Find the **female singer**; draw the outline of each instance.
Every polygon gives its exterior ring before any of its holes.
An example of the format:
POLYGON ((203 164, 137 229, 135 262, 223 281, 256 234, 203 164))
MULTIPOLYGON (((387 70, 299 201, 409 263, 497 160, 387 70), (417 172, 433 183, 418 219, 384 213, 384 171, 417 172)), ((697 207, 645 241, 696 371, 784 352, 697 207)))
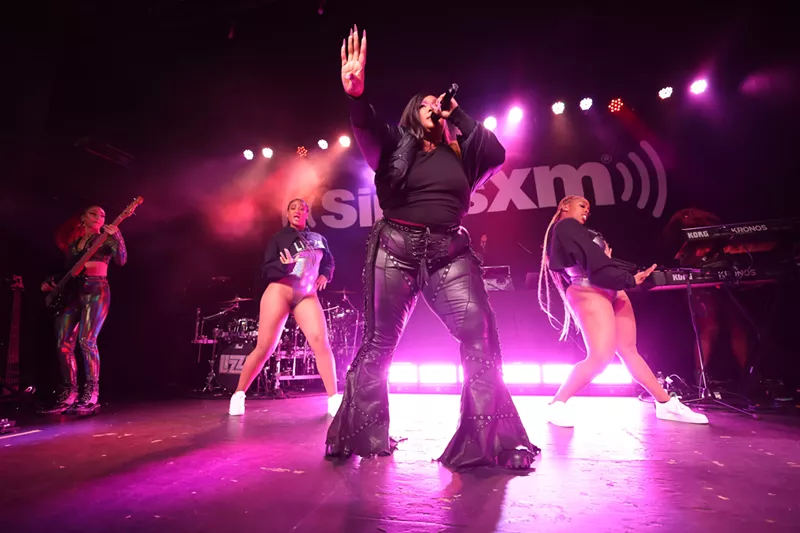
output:
POLYGON ((587 358, 576 364, 550 403, 548 417, 550 422, 560 427, 573 427, 574 423, 566 401, 586 386, 608 365, 616 352, 628 369, 632 376, 656 401, 656 416, 660 419, 700 424, 708 424, 707 417, 690 409, 663 389, 647 364, 638 352, 636 344, 636 323, 631 303, 625 291, 639 285, 652 273, 656 265, 634 275, 620 267, 611 258, 611 249, 601 235, 583 226, 589 216, 590 204, 584 197, 567 196, 560 203, 546 231, 538 288, 540 308, 552 319, 556 320, 550 310, 550 292, 547 273, 552 280, 563 302, 565 318, 561 333, 561 340, 567 337, 571 318, 582 333, 587 350, 587 358))
POLYGON ((268 244, 262 266, 262 275, 267 284, 260 303, 259 328, 256 347, 247 358, 235 392, 230 401, 229 414, 235 416, 243 415, 245 408, 245 392, 276 348, 289 313, 292 313, 315 355, 316 363, 328 395, 328 412, 335 412, 341 399, 337 392, 335 361, 328 340, 326 321, 317 293, 332 280, 335 264, 326 239, 319 234, 309 231, 306 226, 309 213, 309 205, 303 199, 293 199, 287 207, 288 225, 274 235, 268 244))
POLYGON ((495 318, 484 287, 480 265, 470 247, 470 237, 460 223, 469 209, 471 193, 493 175, 504 162, 506 152, 495 136, 463 111, 454 98, 446 108, 442 107, 443 96, 418 94, 407 103, 398 128, 380 122, 364 93, 367 42, 365 33, 360 41, 356 27, 341 48, 341 77, 345 93, 350 97, 352 126, 362 154, 375 173, 375 183, 384 218, 375 223, 368 241, 364 274, 365 294, 365 326, 363 342, 346 375, 346 384, 341 406, 327 433, 326 458, 346 458, 354 453, 363 457, 392 454, 397 442, 389 437, 388 373, 393 354, 420 293, 459 342, 464 375, 459 426, 439 461, 450 467, 498 466, 528 470, 540 450, 531 444, 501 374, 502 362, 495 318), (446 121, 461 129, 462 137, 452 138, 446 121))
MULTIPOLYGON (((111 258, 119 267, 127 263, 127 252, 124 240, 118 228, 113 225, 105 225, 105 212, 100 206, 92 206, 85 210, 82 214, 67 221, 56 234, 57 245, 65 254, 70 267, 99 239, 103 239, 104 243, 85 265, 85 276, 78 295, 57 314, 55 322, 58 352, 62 382, 52 406, 38 411, 45 414, 65 413, 69 414, 90 415, 98 412, 100 362, 97 341, 98 336, 109 311, 110 293, 107 277, 108 267, 111 258), (84 369, 84 384, 79 397, 75 351, 76 339, 80 346, 84 369)), ((41 290, 47 292, 53 290, 56 280, 52 278, 42 283, 41 290)))

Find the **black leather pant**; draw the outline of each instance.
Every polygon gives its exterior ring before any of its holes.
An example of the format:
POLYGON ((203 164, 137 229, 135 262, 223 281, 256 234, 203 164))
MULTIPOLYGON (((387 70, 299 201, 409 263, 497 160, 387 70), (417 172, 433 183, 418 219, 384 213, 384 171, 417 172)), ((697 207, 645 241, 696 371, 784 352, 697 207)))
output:
POLYGON ((99 381, 100 361, 97 345, 97 338, 108 314, 110 303, 110 293, 108 281, 105 277, 90 277, 85 280, 77 298, 58 314, 55 321, 60 369, 64 385, 77 389, 77 368, 75 356, 76 341, 80 345, 84 369, 84 376, 87 384, 96 387, 99 381))
POLYGON ((389 436, 388 371, 394 352, 421 291, 428 304, 459 342, 464 378, 461 402, 461 416, 457 430, 439 461, 450 467, 496 466, 502 452, 524 447, 535 456, 540 450, 531 444, 501 374, 502 361, 494 314, 484 286, 479 262, 471 250, 469 236, 465 229, 457 227, 437 233, 380 219, 374 226, 368 242, 364 278, 365 300, 365 326, 363 342, 347 373, 342 404, 328 430, 325 453, 330 457, 343 457, 353 453, 365 457, 391 454, 396 444, 389 436))

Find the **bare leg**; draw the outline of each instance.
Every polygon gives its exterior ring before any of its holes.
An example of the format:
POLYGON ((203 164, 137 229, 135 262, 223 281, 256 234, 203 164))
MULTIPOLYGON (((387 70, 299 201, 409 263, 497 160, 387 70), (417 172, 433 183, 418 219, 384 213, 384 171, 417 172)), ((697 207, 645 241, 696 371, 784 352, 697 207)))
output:
POLYGON ((636 341, 636 324, 634 312, 629 298, 624 291, 619 291, 617 299, 614 303, 615 323, 617 344, 616 349, 619 356, 628 369, 634 379, 657 401, 662 403, 669 401, 670 395, 663 389, 647 363, 638 352, 636 341))
POLYGON ((556 394, 551 402, 565 402, 591 382, 598 374, 602 372, 613 358, 615 345, 615 319, 613 306, 609 298, 602 292, 590 287, 570 286, 567 290, 567 301, 574 311, 583 336, 587 351, 587 357, 573 367, 569 375, 556 394))
POLYGON ((314 354, 319 372, 328 396, 334 396, 337 392, 336 367, 335 360, 329 342, 325 317, 317 294, 313 294, 299 302, 292 313, 298 325, 305 336, 314 354))
POLYGON ((243 392, 247 390, 263 367, 268 357, 276 349, 281 333, 289 314, 289 302, 292 296, 292 288, 278 283, 272 283, 267 288, 262 296, 260 304, 259 329, 256 347, 247 358, 240 376, 236 392, 243 392))

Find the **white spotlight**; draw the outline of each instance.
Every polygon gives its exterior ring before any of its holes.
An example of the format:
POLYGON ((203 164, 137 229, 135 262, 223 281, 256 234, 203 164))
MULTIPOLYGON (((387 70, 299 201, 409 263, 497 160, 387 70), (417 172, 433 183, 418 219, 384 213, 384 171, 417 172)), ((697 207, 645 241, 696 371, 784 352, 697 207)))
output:
POLYGON ((318 141, 318 145, 320 148, 324 150, 328 148, 328 143, 326 140, 322 139, 318 141))
POLYGON ((586 111, 590 109, 591 107, 593 102, 591 98, 585 98, 581 100, 579 105, 581 110, 586 111))
POLYGON ((349 137, 345 135, 344 135, 339 138, 339 141, 340 145, 346 148, 350 146, 351 145, 351 141, 349 137))
POLYGON ((272 158, 274 154, 272 149, 270 148, 263 148, 262 150, 262 154, 264 158, 272 158))

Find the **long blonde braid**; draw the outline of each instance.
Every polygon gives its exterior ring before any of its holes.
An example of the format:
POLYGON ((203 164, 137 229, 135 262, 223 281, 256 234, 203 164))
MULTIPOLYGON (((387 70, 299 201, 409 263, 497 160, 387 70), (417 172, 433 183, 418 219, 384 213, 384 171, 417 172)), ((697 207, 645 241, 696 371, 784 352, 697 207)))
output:
POLYGON ((581 197, 575 196, 566 196, 559 203, 556 212, 550 222, 545 233, 538 285, 538 299, 540 307, 548 316, 550 323, 555 327, 554 321, 560 322, 551 312, 551 301, 549 277, 555 286, 563 302, 564 314, 564 320, 559 340, 565 340, 568 336, 570 324, 573 320, 577 331, 578 326, 571 308, 568 304, 563 280, 560 275, 550 269, 547 254, 551 229, 560 219, 564 208, 568 207, 573 202, 581 197))

